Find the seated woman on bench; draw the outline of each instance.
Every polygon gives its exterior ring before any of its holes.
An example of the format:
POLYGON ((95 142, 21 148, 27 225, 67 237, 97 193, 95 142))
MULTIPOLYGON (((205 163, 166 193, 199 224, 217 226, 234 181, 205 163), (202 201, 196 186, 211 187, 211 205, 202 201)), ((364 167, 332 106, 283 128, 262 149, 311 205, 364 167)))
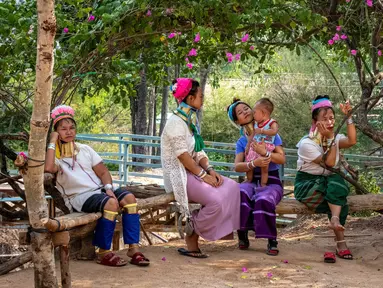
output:
POLYGON ((199 236, 211 241, 230 237, 239 226, 239 217, 240 197, 238 184, 234 181, 218 174, 209 163, 208 157, 203 150, 204 146, 203 140, 199 133, 198 121, 194 121, 197 111, 203 105, 203 96, 198 82, 188 78, 179 78, 173 81, 172 92, 179 105, 167 122, 161 137, 161 156, 164 179, 164 185, 167 192, 173 192, 180 207, 180 211, 187 219, 185 228, 187 249, 182 248, 178 250, 180 254, 191 257, 206 258, 206 254, 202 253, 198 245, 199 236), (202 208, 198 211, 194 211, 192 216, 189 211, 188 200, 201 204, 202 208))
MULTIPOLYGON (((298 171, 296 175, 294 193, 297 200, 303 203, 311 209, 318 213, 327 213, 329 218, 329 228, 334 231, 337 245, 336 254, 341 258, 351 260, 353 257, 344 240, 344 227, 348 213, 347 197, 349 193, 349 189, 344 180, 341 176, 326 169, 326 167, 338 168, 340 150, 351 147, 356 144, 356 130, 351 117, 347 121, 347 136, 342 134, 334 135, 335 113, 328 96, 325 96, 318 96, 312 103, 312 125, 309 135, 302 138, 298 144, 298 158, 297 167, 298 171)), ((325 252, 324 261, 333 264, 336 260, 335 254, 331 252, 325 252)), ((347 102, 341 105, 341 110, 346 116, 351 110, 351 105, 347 102)))
POLYGON ((234 99, 233 103, 227 108, 228 117, 232 124, 242 131, 242 135, 238 140, 236 144, 235 171, 240 172, 247 172, 252 169, 254 170, 252 182, 244 182, 240 184, 241 202, 241 215, 240 230, 238 230, 239 245, 239 249, 244 250, 249 248, 248 230, 254 230, 256 238, 264 238, 268 239, 267 254, 275 257, 279 252, 278 248, 275 210, 277 205, 281 200, 283 196, 283 187, 279 177, 279 164, 285 164, 285 154, 282 145, 282 141, 279 135, 276 135, 274 140, 275 150, 270 154, 266 149, 266 144, 261 144, 253 143, 253 148, 255 152, 262 156, 250 162, 245 162, 245 153, 248 140, 245 134, 248 134, 249 129, 254 129, 254 114, 250 106, 238 99, 234 99), (268 181, 265 187, 261 187, 261 167, 268 167, 268 181))
POLYGON ((61 193, 68 208, 72 211, 91 213, 96 212, 103 212, 103 217, 99 219, 94 234, 93 245, 98 247, 97 263, 109 266, 123 266, 128 263, 110 250, 113 236, 116 225, 116 218, 120 209, 123 208, 122 219, 124 244, 130 244, 127 256, 131 257, 130 263, 140 266, 149 266, 149 260, 139 251, 138 247, 140 232, 139 215, 137 211, 137 204, 134 195, 122 188, 114 190, 110 173, 102 161, 101 157, 90 147, 84 144, 75 143, 76 131, 76 123, 74 119, 74 111, 71 107, 63 105, 53 109, 51 114, 54 130, 51 134, 46 155, 45 166, 45 172, 56 174, 56 186, 61 193))

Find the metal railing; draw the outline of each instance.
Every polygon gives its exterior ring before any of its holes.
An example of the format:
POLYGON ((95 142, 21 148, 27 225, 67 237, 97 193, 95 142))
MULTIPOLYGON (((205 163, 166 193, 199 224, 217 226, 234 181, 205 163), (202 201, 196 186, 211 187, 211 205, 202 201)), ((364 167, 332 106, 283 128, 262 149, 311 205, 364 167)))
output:
MULTIPOLYGON (((132 182, 128 177, 142 177, 158 179, 163 179, 162 175, 155 174, 148 171, 142 172, 131 171, 133 167, 141 167, 148 169, 156 169, 161 168, 160 157, 158 152, 153 155, 152 151, 148 154, 139 154, 133 153, 133 146, 153 147, 160 150, 160 137, 154 136, 127 134, 78 134, 76 139, 82 142, 86 142, 96 150, 106 163, 118 165, 118 171, 110 170, 113 175, 117 174, 119 178, 114 180, 115 184, 125 185, 132 182), (102 142, 104 146, 100 145, 102 142), (105 144, 107 145, 105 150, 105 144)), ((210 161, 211 164, 218 167, 217 171, 221 174, 228 177, 237 178, 246 174, 240 173, 234 171, 235 143, 229 143, 205 141, 206 148, 204 149, 211 159, 215 158, 213 154, 217 153, 225 158, 230 160, 224 161, 210 161)), ((283 181, 294 182, 296 171, 297 149, 285 149, 286 155, 286 165, 281 165, 280 176, 283 181)), ((359 165, 369 161, 383 161, 383 157, 348 154, 344 155, 350 164, 359 165)))

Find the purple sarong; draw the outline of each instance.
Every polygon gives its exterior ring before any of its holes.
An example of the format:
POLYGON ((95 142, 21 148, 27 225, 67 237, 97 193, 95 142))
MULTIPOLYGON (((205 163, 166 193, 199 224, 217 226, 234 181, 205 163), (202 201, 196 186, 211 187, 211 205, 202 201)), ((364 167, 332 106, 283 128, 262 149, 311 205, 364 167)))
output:
POLYGON ((260 187, 261 176, 259 172, 254 174, 253 182, 244 182, 240 184, 241 202, 241 215, 240 230, 244 231, 249 230, 254 230, 257 238, 261 238, 276 239, 277 235, 276 224, 276 215, 275 210, 277 205, 281 200, 283 196, 283 188, 279 176, 278 170, 269 171, 268 183, 266 187, 260 187))

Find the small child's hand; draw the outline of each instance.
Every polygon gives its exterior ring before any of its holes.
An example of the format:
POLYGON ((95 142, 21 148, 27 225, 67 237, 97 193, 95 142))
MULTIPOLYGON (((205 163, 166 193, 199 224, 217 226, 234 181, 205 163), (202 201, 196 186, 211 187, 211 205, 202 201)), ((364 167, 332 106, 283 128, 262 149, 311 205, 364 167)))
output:
POLYGON ((255 134, 262 134, 263 130, 264 129, 259 128, 255 128, 254 130, 255 134))

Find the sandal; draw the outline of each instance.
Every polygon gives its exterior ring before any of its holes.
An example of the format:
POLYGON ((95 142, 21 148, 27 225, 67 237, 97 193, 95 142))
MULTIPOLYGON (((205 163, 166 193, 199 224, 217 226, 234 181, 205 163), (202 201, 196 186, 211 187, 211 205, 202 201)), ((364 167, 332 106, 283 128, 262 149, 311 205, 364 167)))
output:
POLYGON ((131 264, 139 266, 148 266, 150 264, 150 260, 144 256, 141 252, 138 252, 134 253, 130 262, 131 264))
POLYGON ((344 259, 349 260, 353 260, 353 256, 350 250, 349 249, 341 250, 336 249, 336 253, 338 257, 344 259))
POLYGON ((197 258, 207 258, 208 256, 207 254, 201 253, 203 252, 199 249, 195 251, 189 251, 183 248, 181 248, 177 251, 182 255, 197 258))
POLYGON ((336 257, 334 253, 330 252, 325 252, 324 255, 324 262, 327 263, 335 263, 336 261, 336 257))
MULTIPOLYGON (((336 255, 340 258, 348 260, 353 260, 353 256, 350 250, 348 249, 340 250, 339 251, 337 247, 336 251, 336 255)), ((345 240, 339 240, 341 241, 336 241, 336 243, 343 243, 347 241, 345 240)))
POLYGON ((250 245, 249 240, 239 240, 238 245, 239 245, 239 249, 242 250, 246 250, 248 249, 250 245))
MULTIPOLYGON (((107 266, 119 267, 124 266, 128 263, 126 261, 112 252, 111 251, 106 253, 105 252, 105 256, 104 255, 101 259, 97 259, 96 263, 107 266)), ((104 254, 104 253, 103 253, 100 255, 104 254)))
POLYGON ((279 241, 273 240, 269 240, 267 247, 267 255, 273 256, 277 256, 279 253, 279 249, 277 248, 278 242, 279 241))

